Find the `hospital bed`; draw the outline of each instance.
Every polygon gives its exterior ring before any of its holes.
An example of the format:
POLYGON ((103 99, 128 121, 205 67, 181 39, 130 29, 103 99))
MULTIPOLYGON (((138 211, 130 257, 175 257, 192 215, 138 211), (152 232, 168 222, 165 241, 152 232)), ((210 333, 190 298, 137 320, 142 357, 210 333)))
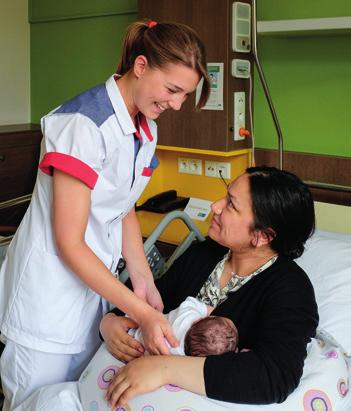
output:
MULTIPOLYGON (((317 338, 308 345, 308 355, 306 359, 302 378, 298 387, 287 399, 284 403, 268 405, 243 405, 214 401, 171 385, 164 386, 153 392, 142 395, 132 400, 122 411, 223 411, 227 410, 244 411, 351 411, 351 396, 349 389, 351 372, 351 235, 321 231, 317 231, 306 244, 306 251, 296 262, 307 272, 314 287, 320 316, 317 338)), ((113 373, 124 364, 109 356, 110 366, 102 369, 95 365, 95 356, 81 377, 79 383, 66 383, 45 387, 31 397, 15 411, 32 410, 111 411, 103 399, 106 386, 113 373)), ((165 218, 145 242, 145 251, 156 276, 161 275, 169 266, 194 240, 203 241, 203 237, 191 220, 182 212, 177 211, 169 214, 165 218), (190 233, 167 262, 156 247, 156 241, 166 226, 172 222, 175 218, 180 218, 188 227, 190 233)), ((121 273, 124 281, 127 277, 128 272, 121 273)), ((104 355, 110 356, 106 350, 104 355)))

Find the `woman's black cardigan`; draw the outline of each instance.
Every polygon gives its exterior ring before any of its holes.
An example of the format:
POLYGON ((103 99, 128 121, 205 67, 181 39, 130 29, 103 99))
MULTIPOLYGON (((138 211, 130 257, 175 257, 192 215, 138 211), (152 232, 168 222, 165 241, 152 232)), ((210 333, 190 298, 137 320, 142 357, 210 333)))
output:
MULTIPOLYGON (((207 396, 214 399, 239 403, 258 404, 281 403, 298 385, 302 374, 307 344, 314 335, 318 322, 318 313, 313 288, 305 272, 293 261, 280 256, 275 263, 263 272, 254 277, 237 291, 229 294, 229 298, 216 308, 212 314, 230 318, 237 326, 239 333, 239 349, 247 348, 251 351, 210 356, 205 360, 204 375, 207 396)), ((188 296, 196 296, 215 266, 223 257, 227 250, 210 239, 192 246, 175 262, 164 276, 156 282, 165 306, 164 312, 166 313, 175 308, 188 296)), ((119 310, 115 310, 116 314, 120 314, 119 310)))

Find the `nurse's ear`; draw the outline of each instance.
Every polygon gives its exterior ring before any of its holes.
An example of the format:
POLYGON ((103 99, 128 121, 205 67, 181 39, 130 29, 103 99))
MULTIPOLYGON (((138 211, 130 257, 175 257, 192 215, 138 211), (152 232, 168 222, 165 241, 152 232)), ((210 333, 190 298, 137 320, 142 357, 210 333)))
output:
POLYGON ((143 75, 148 65, 148 61, 146 57, 144 55, 140 55, 136 57, 133 66, 133 71, 136 77, 139 78, 143 75))

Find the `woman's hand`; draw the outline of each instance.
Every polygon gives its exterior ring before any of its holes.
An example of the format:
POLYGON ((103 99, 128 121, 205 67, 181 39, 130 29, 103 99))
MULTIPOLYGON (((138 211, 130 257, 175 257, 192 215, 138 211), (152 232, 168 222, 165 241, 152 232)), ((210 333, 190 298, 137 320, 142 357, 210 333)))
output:
POLYGON ((172 384, 201 395, 206 395, 203 372, 205 357, 173 356, 144 356, 129 363, 125 366, 120 368, 108 388, 106 395, 106 400, 110 402, 111 406, 116 407, 116 403, 120 407, 125 405, 135 396, 148 392, 153 391, 166 384, 172 384))
POLYGON ((138 328, 138 324, 130 318, 126 317, 119 317, 112 313, 107 313, 102 319, 100 325, 100 331, 106 344, 107 348, 114 356, 123 361, 128 362, 143 355, 145 350, 141 343, 140 343, 128 334, 128 330, 131 328, 138 328))
POLYGON ((106 399, 109 403, 112 409, 118 405, 120 407, 124 406, 135 396, 148 392, 153 391, 167 383, 167 378, 166 373, 168 356, 145 356, 131 362, 120 369, 108 387, 106 395, 106 399))

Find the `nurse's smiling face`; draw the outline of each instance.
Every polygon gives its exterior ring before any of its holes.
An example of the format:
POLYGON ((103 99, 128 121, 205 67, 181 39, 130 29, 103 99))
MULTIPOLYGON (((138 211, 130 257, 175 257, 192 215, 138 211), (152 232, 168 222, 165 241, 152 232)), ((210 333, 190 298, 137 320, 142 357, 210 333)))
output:
POLYGON ((156 119, 167 109, 179 110, 189 94, 195 91, 197 85, 200 79, 196 70, 181 64, 168 63, 162 69, 149 67, 145 56, 139 56, 136 60, 134 68, 134 73, 136 77, 135 87, 133 89, 132 99, 137 109, 147 117, 152 119, 156 119))

